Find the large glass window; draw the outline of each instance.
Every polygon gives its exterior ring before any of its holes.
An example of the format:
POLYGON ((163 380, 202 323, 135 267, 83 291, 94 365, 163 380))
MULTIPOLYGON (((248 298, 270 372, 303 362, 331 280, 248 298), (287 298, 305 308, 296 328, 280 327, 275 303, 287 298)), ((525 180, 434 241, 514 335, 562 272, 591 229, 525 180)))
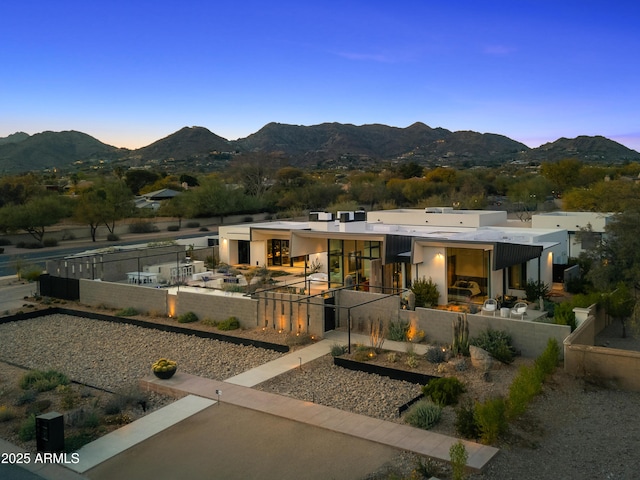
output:
POLYGON ((482 302, 488 291, 489 265, 489 252, 482 249, 458 248, 447 248, 447 271, 448 293, 449 301, 470 301, 478 303, 482 302))
POLYGON ((526 263, 509 267, 508 276, 508 288, 513 289, 524 290, 526 285, 527 278, 526 271, 526 263))
POLYGON ((337 240, 331 239, 329 242, 329 270, 331 286, 335 287, 343 285, 360 285, 361 288, 367 289, 371 274, 371 260, 380 258, 380 241, 346 240, 337 240))
POLYGON ((267 266, 290 266, 289 247, 289 240, 279 239, 271 239, 267 241, 267 266))

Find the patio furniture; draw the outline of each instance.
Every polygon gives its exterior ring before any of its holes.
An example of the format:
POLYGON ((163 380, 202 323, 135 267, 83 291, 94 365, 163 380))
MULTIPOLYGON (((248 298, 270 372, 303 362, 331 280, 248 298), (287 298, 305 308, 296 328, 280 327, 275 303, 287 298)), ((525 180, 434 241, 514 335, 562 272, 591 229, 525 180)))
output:
POLYGON ((481 308, 481 315, 484 315, 486 313, 495 316, 497 311, 498 311, 498 301, 492 298, 490 298, 486 300, 485 301, 481 308))
POLYGON ((526 314, 527 309, 528 305, 526 303, 522 302, 517 302, 511 310, 511 317, 514 318, 519 318, 522 320, 526 314))

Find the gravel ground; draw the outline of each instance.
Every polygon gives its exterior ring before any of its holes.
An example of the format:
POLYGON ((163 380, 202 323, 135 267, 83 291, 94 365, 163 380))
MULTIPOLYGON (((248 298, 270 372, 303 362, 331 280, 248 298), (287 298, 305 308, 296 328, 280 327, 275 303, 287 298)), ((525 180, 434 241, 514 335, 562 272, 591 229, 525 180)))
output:
POLYGON ((65 373, 73 380, 110 390, 115 390, 124 383, 129 383, 150 374, 153 362, 163 357, 177 361, 179 370, 192 374, 218 380, 223 380, 280 357, 281 353, 249 346, 244 346, 191 336, 160 331, 129 325, 98 321, 67 315, 56 314, 32 320, 0 324, 0 360, 30 368, 43 369, 56 369, 65 373))
MULTIPOLYGON (((622 392, 602 383, 576 380, 559 370, 544 387, 543 392, 500 445, 501 450, 482 473, 470 476, 473 480, 571 478, 638 479, 640 459, 637 454, 640 437, 635 412, 640 402, 640 393, 622 392)), ((62 370, 75 380, 108 389, 115 389, 123 383, 149 374, 151 363, 162 356, 177 360, 182 371, 210 378, 223 380, 278 357, 280 353, 184 335, 156 331, 133 326, 103 322, 62 315, 53 315, 43 318, 0 325, 0 359, 31 368, 54 368, 62 370)), ((261 384, 258 388, 392 421, 399 421, 396 408, 420 393, 419 386, 334 367, 328 356, 261 384)), ((394 461, 367 479, 408 477, 420 459, 403 451, 394 461)), ((448 471, 440 471, 440 478, 447 478, 448 471)))

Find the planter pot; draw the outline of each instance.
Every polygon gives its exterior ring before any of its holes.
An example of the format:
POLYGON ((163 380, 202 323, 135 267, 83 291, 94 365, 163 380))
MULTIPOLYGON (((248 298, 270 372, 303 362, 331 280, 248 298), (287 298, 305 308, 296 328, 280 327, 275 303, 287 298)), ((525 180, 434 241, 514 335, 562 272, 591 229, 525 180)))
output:
POLYGON ((175 373, 177 369, 172 369, 174 370, 162 371, 153 371, 154 375, 158 378, 163 379, 168 379, 172 377, 175 373))

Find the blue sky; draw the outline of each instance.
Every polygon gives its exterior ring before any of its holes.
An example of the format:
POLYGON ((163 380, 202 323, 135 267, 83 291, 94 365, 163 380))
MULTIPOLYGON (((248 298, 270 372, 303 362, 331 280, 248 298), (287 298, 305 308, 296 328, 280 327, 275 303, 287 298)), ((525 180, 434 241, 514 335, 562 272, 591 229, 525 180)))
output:
POLYGON ((502 134, 533 147, 564 137, 600 134, 640 151, 640 6, 634 2, 552 1, 342 1, 304 2, 299 0, 226 2, 206 1, 120 1, 22 0, 3 4, 0 20, 0 138, 20 130, 32 134, 43 131, 79 130, 117 147, 139 148, 187 126, 202 126, 227 139, 246 137, 270 122, 311 125, 327 122, 362 124, 379 123, 405 128, 418 120, 430 126, 502 134))

